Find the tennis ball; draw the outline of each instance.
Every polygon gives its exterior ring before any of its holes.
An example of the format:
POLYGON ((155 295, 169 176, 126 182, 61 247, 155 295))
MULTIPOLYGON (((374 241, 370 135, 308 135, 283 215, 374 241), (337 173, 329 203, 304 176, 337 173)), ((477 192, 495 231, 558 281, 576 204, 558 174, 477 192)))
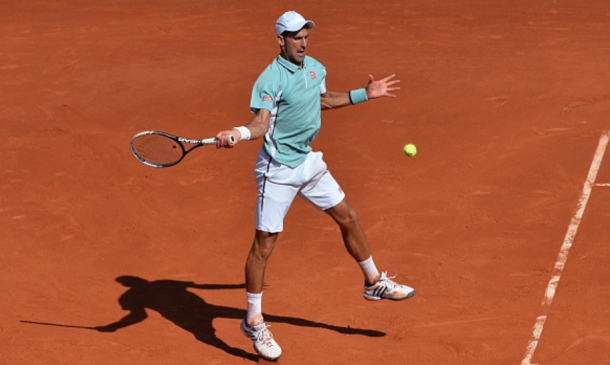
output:
POLYGON ((408 144, 404 146, 403 150, 405 154, 406 155, 410 157, 414 156, 416 154, 417 150, 415 145, 411 144, 408 144))

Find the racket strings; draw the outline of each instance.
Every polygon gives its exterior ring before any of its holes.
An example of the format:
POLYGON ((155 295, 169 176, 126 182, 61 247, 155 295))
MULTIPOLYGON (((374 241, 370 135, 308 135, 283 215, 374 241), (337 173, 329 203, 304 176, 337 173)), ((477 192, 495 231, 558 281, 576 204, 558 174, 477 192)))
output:
POLYGON ((161 135, 150 134, 148 135, 143 135, 136 138, 132 141, 132 145, 135 152, 140 158, 150 163, 158 165, 167 165, 175 163, 183 157, 184 151, 181 145, 176 141, 168 137, 161 135))

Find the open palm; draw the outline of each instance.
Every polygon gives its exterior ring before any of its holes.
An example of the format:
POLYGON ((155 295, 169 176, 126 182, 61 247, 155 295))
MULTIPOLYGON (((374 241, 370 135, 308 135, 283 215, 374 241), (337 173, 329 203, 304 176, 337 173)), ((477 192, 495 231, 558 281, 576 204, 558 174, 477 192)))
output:
POLYGON ((400 87, 391 87, 401 81, 399 80, 392 80, 395 76, 394 74, 380 80, 375 81, 373 76, 369 74, 369 82, 366 88, 366 92, 368 99, 373 99, 381 97, 395 97, 396 95, 389 93, 391 92, 400 90, 400 87))

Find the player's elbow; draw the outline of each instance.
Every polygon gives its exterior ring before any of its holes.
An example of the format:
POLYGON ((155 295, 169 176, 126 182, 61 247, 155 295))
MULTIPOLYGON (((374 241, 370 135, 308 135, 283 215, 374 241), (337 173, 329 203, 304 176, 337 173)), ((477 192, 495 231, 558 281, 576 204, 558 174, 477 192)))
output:
POLYGON ((323 94, 320 99, 321 109, 322 110, 326 110, 333 109, 333 107, 332 98, 327 94, 323 94))
POLYGON ((261 124, 257 126, 254 131, 251 131, 251 140, 258 139, 262 137, 267 133, 269 129, 269 125, 267 124, 261 124))
POLYGON ((253 140, 258 139, 262 137, 268 132, 269 128, 269 120, 264 118, 258 118, 253 121, 247 125, 251 133, 251 138, 249 139, 253 140))

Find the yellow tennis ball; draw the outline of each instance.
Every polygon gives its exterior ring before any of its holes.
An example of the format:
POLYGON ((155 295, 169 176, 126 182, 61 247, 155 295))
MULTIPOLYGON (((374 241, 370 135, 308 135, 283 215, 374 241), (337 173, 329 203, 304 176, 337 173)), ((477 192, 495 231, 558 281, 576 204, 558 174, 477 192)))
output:
POLYGON ((414 156, 416 154, 417 150, 415 145, 411 144, 408 144, 404 146, 403 150, 405 154, 406 155, 410 157, 414 156))

